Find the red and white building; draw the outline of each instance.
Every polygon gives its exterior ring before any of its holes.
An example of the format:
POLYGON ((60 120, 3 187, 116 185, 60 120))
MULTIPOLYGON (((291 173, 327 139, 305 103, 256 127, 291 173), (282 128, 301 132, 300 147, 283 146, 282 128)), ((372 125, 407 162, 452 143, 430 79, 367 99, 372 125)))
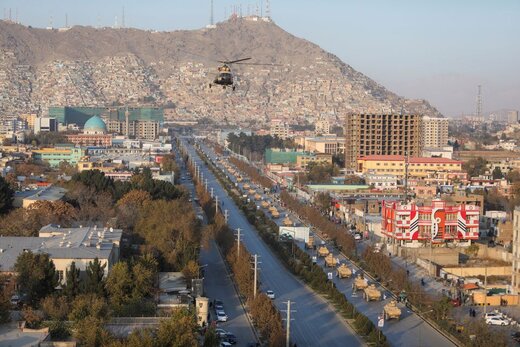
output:
POLYGON ((400 202, 383 202, 382 207, 382 234, 389 238, 394 239, 404 246, 418 246, 433 239, 433 243, 460 242, 469 242, 478 239, 479 235, 479 206, 462 204, 458 205, 453 205, 440 200, 432 200, 431 205, 423 206, 418 206, 414 203, 404 204, 400 202))

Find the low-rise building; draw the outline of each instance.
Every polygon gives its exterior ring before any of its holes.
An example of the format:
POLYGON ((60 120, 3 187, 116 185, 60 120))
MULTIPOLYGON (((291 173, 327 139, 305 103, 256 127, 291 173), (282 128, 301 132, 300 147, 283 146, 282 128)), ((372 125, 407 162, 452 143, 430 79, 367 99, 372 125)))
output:
POLYGON ((89 227, 69 228, 62 228, 57 225, 46 225, 40 231, 38 237, 0 237, 0 272, 13 273, 16 260, 21 252, 29 251, 36 253, 46 253, 54 263, 60 282, 64 284, 66 271, 73 261, 80 271, 85 271, 88 264, 97 258, 102 265, 106 263, 105 272, 106 276, 118 259, 122 234, 122 229, 89 227))
POLYGON ((512 247, 513 260, 512 265, 512 281, 511 286, 514 294, 520 294, 520 206, 516 206, 513 213, 513 224, 512 247))
POLYGON ((382 208, 382 232, 386 237, 394 240, 404 246, 419 246, 423 243, 429 243, 431 239, 434 244, 441 244, 450 242, 461 243, 465 242, 469 244, 471 240, 477 240, 479 236, 479 207, 472 205, 453 205, 441 200, 433 200, 431 204, 420 206, 414 203, 404 204, 400 202, 384 202, 382 208))
POLYGON ((61 162, 66 162, 74 166, 78 163, 85 154, 85 150, 81 148, 75 147, 72 145, 63 144, 65 145, 57 145, 52 148, 44 148, 37 150, 32 150, 32 156, 34 160, 48 162, 51 167, 58 167, 61 162))
POLYGON ((31 190, 16 192, 13 204, 14 206, 19 207, 28 208, 33 204, 38 201, 47 201, 54 202, 62 199, 65 194, 67 190, 61 187, 51 185, 46 187, 39 188, 35 190, 31 190))
POLYGON ((388 174, 365 174, 365 180, 367 185, 372 186, 376 189, 381 190, 390 190, 397 189, 397 176, 388 174))
POLYGON ((446 181, 450 181, 450 176, 457 177, 461 176, 465 177, 465 173, 462 170, 462 161, 455 160, 444 158, 409 157, 407 160, 405 156, 395 155, 369 155, 358 159, 358 172, 365 174, 369 173, 380 174, 391 174, 395 175, 399 178, 404 178, 406 174, 406 167, 408 164, 408 178, 421 178, 423 179, 434 176, 438 179, 446 181))
POLYGON ((289 130, 290 130, 289 126, 285 121, 278 119, 273 119, 271 120, 270 129, 270 135, 274 137, 278 137, 281 139, 286 139, 289 135, 289 130))
POLYGON ((311 163, 323 164, 332 165, 332 156, 331 154, 321 153, 310 153, 308 154, 298 155, 296 159, 296 166, 299 168, 305 168, 311 163))

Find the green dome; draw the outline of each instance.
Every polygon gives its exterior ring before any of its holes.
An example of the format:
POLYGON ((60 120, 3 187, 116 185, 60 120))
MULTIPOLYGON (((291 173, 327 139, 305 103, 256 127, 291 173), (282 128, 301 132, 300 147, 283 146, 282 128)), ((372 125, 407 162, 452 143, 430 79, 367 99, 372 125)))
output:
POLYGON ((88 120, 84 125, 84 131, 89 131, 104 132, 108 131, 107 130, 105 122, 98 116, 96 115, 88 119, 88 120))

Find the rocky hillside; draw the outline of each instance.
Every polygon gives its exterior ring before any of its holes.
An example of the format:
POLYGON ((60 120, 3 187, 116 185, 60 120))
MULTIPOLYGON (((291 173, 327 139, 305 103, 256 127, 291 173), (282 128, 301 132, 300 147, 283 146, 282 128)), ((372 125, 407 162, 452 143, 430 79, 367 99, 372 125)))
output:
POLYGON ((20 113, 40 110, 44 115, 50 105, 94 106, 99 105, 124 104, 132 105, 146 103, 172 107, 172 117, 183 119, 211 119, 219 122, 259 124, 273 118, 283 118, 294 124, 321 115, 326 115, 339 121, 349 112, 388 112, 392 110, 439 116, 439 112, 423 100, 410 100, 399 97, 352 68, 318 46, 288 33, 273 23, 253 17, 228 20, 218 24, 216 28, 188 31, 156 32, 133 29, 74 27, 68 30, 37 29, 0 21, 0 116, 7 117, 20 113), (217 60, 237 59, 252 56, 252 62, 272 65, 232 65, 237 81, 237 89, 207 88, 218 67, 217 60))

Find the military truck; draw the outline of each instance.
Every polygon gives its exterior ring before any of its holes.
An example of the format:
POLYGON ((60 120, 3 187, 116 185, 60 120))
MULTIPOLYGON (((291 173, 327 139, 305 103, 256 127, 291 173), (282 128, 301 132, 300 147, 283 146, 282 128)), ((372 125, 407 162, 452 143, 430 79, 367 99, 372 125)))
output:
POLYGON ((241 180, 243 180, 241 176, 238 176, 237 178, 237 182, 239 182, 239 183, 243 181, 241 180))
POLYGON ((340 278, 349 278, 352 276, 352 272, 350 268, 345 264, 343 262, 337 269, 337 277, 340 278))
POLYGON ((375 284, 370 284, 370 285, 363 289, 363 296, 367 302, 372 301, 377 301, 381 300, 381 292, 376 288, 375 284))
POLYGON ((318 256, 323 257, 327 256, 330 253, 327 247, 323 246, 320 246, 318 250, 318 256))
POLYGON ((305 244, 305 248, 308 249, 314 249, 314 236, 310 235, 307 242, 305 244))
POLYGON ((254 195, 254 199, 257 201, 261 200, 262 196, 261 195, 257 193, 257 194, 254 195))
POLYGON ((245 190, 249 190, 250 189, 250 185, 247 183, 246 182, 243 186, 244 191, 245 190))
POLYGON ((401 310, 397 305, 396 300, 392 300, 384 306, 384 316, 385 320, 391 319, 395 319, 400 320, 401 310))
POLYGON ((269 207, 269 202, 264 200, 265 201, 262 201, 261 205, 264 209, 265 208, 269 207))
POLYGON ((256 194, 256 190, 252 189, 249 189, 248 194, 251 195, 252 195, 256 194))
POLYGON ((334 257, 332 253, 329 253, 325 258, 325 263, 327 267, 335 267, 337 263, 337 259, 335 258, 334 257))
POLYGON ((273 211, 277 211, 276 207, 272 206, 270 207, 269 208, 269 212, 272 213, 273 211))
POLYGON ((279 218, 280 216, 280 215, 276 208, 275 209, 271 211, 271 214, 273 218, 279 218))
POLYGON ((288 226, 292 226, 293 224, 292 220, 288 217, 285 217, 283 221, 282 220, 283 225, 288 226))
POLYGON ((355 279, 352 285, 352 290, 354 291, 363 290, 368 287, 368 283, 366 279, 360 274, 355 278, 355 279))

